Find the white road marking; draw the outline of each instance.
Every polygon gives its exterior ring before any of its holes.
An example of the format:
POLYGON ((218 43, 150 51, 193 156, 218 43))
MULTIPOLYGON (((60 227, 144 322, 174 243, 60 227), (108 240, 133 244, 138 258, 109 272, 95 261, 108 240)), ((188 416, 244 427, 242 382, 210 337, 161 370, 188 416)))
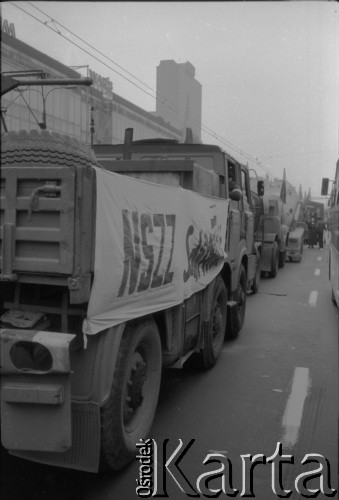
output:
POLYGON ((314 275, 317 276, 321 275, 320 274, 320 269, 318 268, 316 269, 315 270, 314 275))
POLYGON ((289 449, 293 448, 297 441, 299 433, 302 417, 304 405, 307 396, 311 385, 308 368, 296 367, 294 374, 290 396, 289 396, 283 417, 282 423, 283 429, 283 434, 281 440, 284 449, 289 449))
POLYGON ((321 255, 320 257, 319 255, 317 258, 317 261, 321 261, 322 259, 321 255))
POLYGON ((318 291, 311 291, 309 297, 308 303, 311 307, 315 307, 317 302, 318 296, 318 291))

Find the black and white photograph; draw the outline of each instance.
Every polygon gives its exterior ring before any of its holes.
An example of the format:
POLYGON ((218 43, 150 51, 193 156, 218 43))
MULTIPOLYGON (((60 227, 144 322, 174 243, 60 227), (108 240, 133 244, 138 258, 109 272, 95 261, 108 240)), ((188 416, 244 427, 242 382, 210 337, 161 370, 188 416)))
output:
POLYGON ((2 1, 1 7, 0 363, 1 383, 1 435, 0 494, 1 500, 101 500, 247 498, 261 500, 317 498, 338 498, 338 457, 339 208, 339 4, 334 0, 237 1, 2 1))

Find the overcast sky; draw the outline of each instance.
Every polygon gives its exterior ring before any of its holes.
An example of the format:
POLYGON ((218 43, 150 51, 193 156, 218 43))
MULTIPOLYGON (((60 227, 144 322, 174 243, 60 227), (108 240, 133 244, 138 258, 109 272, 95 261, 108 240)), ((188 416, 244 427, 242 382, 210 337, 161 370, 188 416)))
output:
POLYGON ((161 60, 172 59, 179 63, 189 61, 195 68, 195 76, 202 86, 202 142, 218 144, 245 164, 249 156, 259 160, 264 168, 249 160, 249 165, 256 168, 258 175, 264 175, 268 168, 271 177, 281 178, 285 166, 288 180, 298 189, 301 183, 304 192, 310 188, 313 196, 319 196, 322 177, 333 178, 338 155, 339 141, 338 109, 339 69, 339 6, 335 1, 243 2, 21 2, 2 2, 2 17, 14 23, 17 38, 67 65, 87 65, 96 72, 112 81, 114 92, 148 111, 155 111, 156 68, 161 60))

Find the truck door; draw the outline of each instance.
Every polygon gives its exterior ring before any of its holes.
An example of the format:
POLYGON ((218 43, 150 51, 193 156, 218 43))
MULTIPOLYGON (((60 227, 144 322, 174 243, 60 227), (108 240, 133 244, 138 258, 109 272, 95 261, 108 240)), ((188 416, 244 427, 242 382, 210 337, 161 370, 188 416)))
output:
POLYGON ((243 194, 242 203, 241 229, 246 239, 246 245, 248 253, 252 253, 253 244, 254 240, 254 217, 249 205, 250 197, 250 183, 248 170, 241 166, 241 185, 243 194))

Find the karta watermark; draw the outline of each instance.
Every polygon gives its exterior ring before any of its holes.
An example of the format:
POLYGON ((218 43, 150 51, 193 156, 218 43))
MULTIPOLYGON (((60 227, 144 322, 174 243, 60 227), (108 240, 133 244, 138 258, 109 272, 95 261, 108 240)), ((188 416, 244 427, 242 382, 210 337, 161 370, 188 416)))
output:
MULTIPOLYGON (((218 498, 222 496, 233 498, 239 497, 256 498, 254 487, 254 467, 260 464, 271 468, 271 486, 273 494, 278 498, 289 498, 294 490, 284 488, 283 481, 283 464, 295 464, 294 456, 289 454, 283 454, 282 443, 278 442, 273 454, 267 457, 263 454, 257 454, 253 456, 249 454, 240 455, 242 467, 241 472, 241 488, 233 487, 232 463, 226 452, 214 451, 207 453, 201 464, 209 469, 202 472, 193 480, 188 478, 180 462, 191 453, 195 440, 191 439, 185 446, 180 438, 174 451, 168 452, 169 439, 165 439, 160 448, 154 439, 141 440, 136 444, 137 450, 136 458, 139 462, 139 476, 136 480, 136 492, 139 497, 144 498, 152 497, 159 498, 169 498, 167 491, 168 479, 172 480, 178 489, 190 498, 218 498), (214 488, 210 487, 212 480, 214 488)), ((301 466, 315 464, 313 470, 308 470, 297 475, 294 480, 294 489, 302 498, 317 498, 320 494, 330 497, 336 496, 338 490, 331 488, 331 467, 328 459, 318 453, 306 453, 298 465, 298 472, 301 466), (307 486, 312 482, 313 488, 307 486)))

